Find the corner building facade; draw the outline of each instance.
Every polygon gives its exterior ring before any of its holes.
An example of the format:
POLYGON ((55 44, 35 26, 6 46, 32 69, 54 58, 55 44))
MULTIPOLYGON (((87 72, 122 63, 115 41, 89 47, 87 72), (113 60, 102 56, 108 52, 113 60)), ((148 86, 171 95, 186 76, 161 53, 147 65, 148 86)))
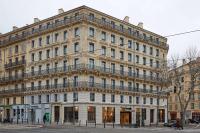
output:
POLYGON ((0 35, 0 96, 0 114, 1 121, 7 119, 21 122, 21 120, 36 123, 42 123, 43 116, 46 115, 47 121, 51 123, 77 123, 84 124, 88 122, 100 124, 104 123, 127 124, 146 124, 144 125, 155 124, 157 120, 161 123, 167 122, 167 95, 161 95, 158 102, 157 93, 160 88, 160 82, 159 67, 161 63, 166 60, 168 50, 167 39, 161 36, 144 29, 141 23, 137 26, 131 24, 126 20, 123 21, 86 6, 82 6, 66 12, 59 8, 59 14, 41 21, 36 18, 34 23, 21 28, 14 27, 13 31, 0 35))

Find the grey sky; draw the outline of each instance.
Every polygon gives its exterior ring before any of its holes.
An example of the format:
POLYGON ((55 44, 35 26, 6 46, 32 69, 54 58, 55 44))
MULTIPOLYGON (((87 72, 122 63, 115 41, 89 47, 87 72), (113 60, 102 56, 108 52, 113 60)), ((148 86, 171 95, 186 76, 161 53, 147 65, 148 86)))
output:
MULTIPOLYGON (((122 19, 126 16, 130 16, 130 22, 136 25, 140 22, 144 22, 144 28, 153 32, 163 35, 167 35, 191 30, 200 29, 200 7, 199 9, 200 1, 198 0, 0 0, 0 32, 5 33, 11 30, 14 25, 21 27, 25 25, 33 22, 33 18, 36 17, 43 19, 50 17, 57 14, 57 9, 62 8, 66 11, 82 5, 85 5, 103 12, 118 18, 122 19)), ((169 57, 173 54, 178 54, 182 55, 190 45, 195 46, 200 50, 200 31, 195 33, 168 38, 168 43, 170 46, 168 57, 169 57)))

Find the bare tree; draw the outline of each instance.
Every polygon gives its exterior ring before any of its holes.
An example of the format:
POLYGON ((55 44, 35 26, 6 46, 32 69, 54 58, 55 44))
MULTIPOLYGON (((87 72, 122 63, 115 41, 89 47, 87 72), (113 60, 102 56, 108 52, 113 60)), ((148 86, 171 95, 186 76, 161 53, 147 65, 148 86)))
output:
POLYGON ((172 71, 171 69, 172 74, 171 77, 172 75, 173 82, 177 90, 178 102, 180 106, 181 118, 181 123, 183 126, 185 125, 187 108, 188 108, 188 104, 189 104, 191 100, 191 96, 193 95, 197 78, 200 73, 199 66, 200 68, 200 62, 198 58, 198 51, 195 47, 191 47, 186 51, 185 55, 186 55, 185 59, 183 59, 183 63, 180 67, 178 64, 180 59, 179 60, 179 56, 173 56, 172 59, 172 71), (186 84, 182 84, 181 81, 184 74, 187 74, 188 76, 188 81, 187 79, 188 85, 188 87, 186 84), (181 98, 181 95, 184 94, 184 98, 181 98))

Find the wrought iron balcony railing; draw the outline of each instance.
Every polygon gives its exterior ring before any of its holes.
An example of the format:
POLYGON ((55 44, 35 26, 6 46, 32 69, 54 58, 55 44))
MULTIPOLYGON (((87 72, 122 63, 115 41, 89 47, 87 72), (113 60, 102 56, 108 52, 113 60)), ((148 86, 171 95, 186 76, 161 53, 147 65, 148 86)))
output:
POLYGON ((20 61, 8 63, 6 65, 5 63, 5 67, 4 65, 5 69, 7 69, 15 67, 22 66, 26 64, 26 61, 24 60, 20 60, 20 61))
MULTIPOLYGON (((107 89, 112 90, 125 91, 139 93, 143 93, 158 94, 156 90, 152 90, 140 88, 135 88, 131 86, 123 86, 107 84, 98 83, 94 82, 81 81, 77 82, 69 82, 62 84, 46 85, 40 86, 28 87, 13 89, 6 90, 2 90, 0 91, 0 95, 6 95, 14 93, 25 93, 33 91, 47 90, 51 90, 51 89, 55 90, 62 89, 76 89, 80 88, 97 89, 101 89, 105 90, 107 89)), ((159 93, 160 95, 165 94, 163 93, 159 93)))
POLYGON ((103 67, 101 66, 92 65, 88 64, 76 64, 78 65, 73 65, 62 67, 55 68, 38 71, 34 71, 32 72, 26 73, 19 75, 2 78, 0 78, 1 83, 11 81, 20 80, 24 78, 29 78, 42 76, 54 74, 65 73, 74 72, 83 70, 91 72, 95 72, 107 74, 110 74, 114 76, 119 76, 123 78, 124 77, 132 78, 136 78, 142 80, 146 80, 156 82, 162 82, 162 78, 160 78, 156 76, 152 76, 141 74, 134 73, 133 71, 129 72, 115 69, 103 67))
POLYGON ((52 23, 48 25, 45 25, 39 28, 35 28, 34 30, 30 29, 29 29, 25 32, 23 32, 23 34, 18 35, 10 37, 9 39, 5 39, 0 41, 0 46, 4 46, 8 44, 12 43, 16 41, 20 41, 27 38, 28 37, 36 35, 39 33, 46 32, 50 30, 54 30, 54 29, 69 25, 73 24, 74 23, 82 22, 83 21, 88 22, 99 25, 100 26, 104 28, 108 28, 116 31, 122 33, 120 34, 125 34, 130 36, 134 38, 135 39, 139 39, 139 40, 147 42, 152 44, 153 45, 160 46, 163 48, 167 49, 170 47, 165 43, 152 38, 143 36, 143 34, 139 34, 134 30, 130 31, 130 30, 125 28, 121 29, 121 27, 117 25, 113 25, 111 22, 103 21, 100 19, 95 17, 91 18, 89 15, 85 14, 80 14, 80 15, 68 18, 69 19, 63 20, 62 20, 56 23, 52 23))

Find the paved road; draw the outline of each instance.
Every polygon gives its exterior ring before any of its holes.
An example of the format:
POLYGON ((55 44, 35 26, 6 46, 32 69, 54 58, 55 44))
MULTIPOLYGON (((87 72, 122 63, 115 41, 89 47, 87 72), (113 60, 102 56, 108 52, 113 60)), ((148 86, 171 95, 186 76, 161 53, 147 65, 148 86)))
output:
POLYGON ((114 128, 116 129, 110 128, 105 128, 107 129, 101 128, 94 128, 80 127, 76 127, 58 128, 37 128, 33 127, 35 128, 28 128, 22 129, 24 128, 18 129, 0 129, 0 133, 178 133, 176 132, 185 133, 200 133, 200 129, 192 129, 176 130, 169 128, 114 128))

